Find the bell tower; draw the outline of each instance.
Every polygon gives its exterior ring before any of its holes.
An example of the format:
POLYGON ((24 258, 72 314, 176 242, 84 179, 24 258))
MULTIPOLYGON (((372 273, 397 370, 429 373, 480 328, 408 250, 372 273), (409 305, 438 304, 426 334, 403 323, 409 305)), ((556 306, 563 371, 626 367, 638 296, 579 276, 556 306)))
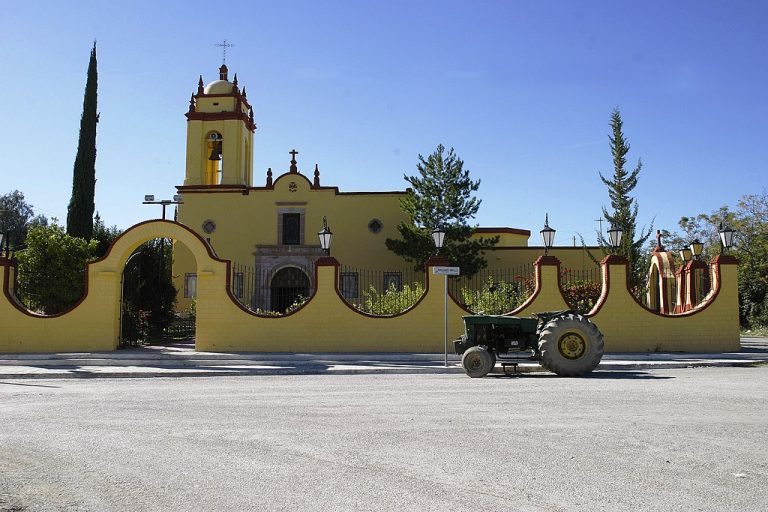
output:
POLYGON ((207 186, 236 185, 250 187, 252 183, 252 163, 253 133, 256 128, 253 116, 253 110, 247 100, 245 88, 239 89, 236 73, 232 81, 228 80, 228 68, 224 63, 219 70, 219 79, 204 86, 201 75, 198 83, 197 92, 192 95, 186 117, 188 121, 187 128, 186 170, 184 186, 207 186))

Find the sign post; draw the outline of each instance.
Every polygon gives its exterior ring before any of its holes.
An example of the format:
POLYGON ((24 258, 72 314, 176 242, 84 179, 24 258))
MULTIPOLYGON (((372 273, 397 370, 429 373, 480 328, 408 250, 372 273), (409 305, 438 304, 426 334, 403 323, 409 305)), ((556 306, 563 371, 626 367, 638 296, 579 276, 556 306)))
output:
POLYGON ((444 366, 448 368, 448 300, 447 279, 449 275, 457 276, 460 275, 460 267, 455 267, 437 266, 433 268, 433 274, 438 275, 444 275, 444 294, 445 292, 444 301, 444 366))

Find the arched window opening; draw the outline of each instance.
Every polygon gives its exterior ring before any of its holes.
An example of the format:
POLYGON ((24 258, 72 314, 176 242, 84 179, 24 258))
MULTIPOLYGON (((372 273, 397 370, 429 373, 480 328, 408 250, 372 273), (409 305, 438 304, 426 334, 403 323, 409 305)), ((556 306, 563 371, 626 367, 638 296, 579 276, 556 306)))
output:
POLYGON ((223 138, 221 134, 214 131, 209 134, 207 138, 207 152, 205 185, 216 185, 221 184, 221 176, 223 168, 223 159, 222 154, 223 142, 223 138))

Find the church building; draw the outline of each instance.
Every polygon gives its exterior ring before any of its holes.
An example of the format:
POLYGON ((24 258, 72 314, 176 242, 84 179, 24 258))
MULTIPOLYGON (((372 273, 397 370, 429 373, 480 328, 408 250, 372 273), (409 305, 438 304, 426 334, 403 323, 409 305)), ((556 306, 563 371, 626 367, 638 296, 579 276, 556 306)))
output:
MULTIPOLYGON (((400 201, 407 191, 346 191, 335 185, 323 184, 318 164, 300 165, 300 152, 286 147, 286 168, 273 172, 271 168, 255 180, 253 169, 253 141, 256 125, 245 87, 240 87, 236 74, 230 79, 227 65, 221 65, 217 79, 205 85, 201 76, 187 112, 186 169, 183 185, 177 187, 183 203, 178 206, 177 219, 209 242, 218 257, 233 261, 232 286, 236 295, 247 295, 252 286, 268 290, 268 297, 253 306, 265 310, 283 310, 287 304, 276 301, 276 290, 293 289, 309 293, 314 287, 314 262, 327 254, 320 246, 317 234, 323 227, 325 218, 333 234, 332 255, 344 266, 382 272, 385 277, 398 284, 398 276, 413 266, 386 248, 385 239, 399 237, 396 226, 407 218, 400 208, 400 201)), ((509 228, 476 228, 476 236, 500 236, 498 247, 484 255, 491 269, 531 262, 544 251, 542 247, 528 247, 529 230, 509 228)), ((174 247, 173 277, 178 293, 177 308, 182 311, 188 307, 195 295, 197 278, 194 258, 183 245, 174 247)), ((583 268, 593 264, 581 248, 558 248, 556 255, 567 265, 583 268)), ((353 271, 341 275, 340 287, 343 294, 359 294, 358 276, 353 271)))

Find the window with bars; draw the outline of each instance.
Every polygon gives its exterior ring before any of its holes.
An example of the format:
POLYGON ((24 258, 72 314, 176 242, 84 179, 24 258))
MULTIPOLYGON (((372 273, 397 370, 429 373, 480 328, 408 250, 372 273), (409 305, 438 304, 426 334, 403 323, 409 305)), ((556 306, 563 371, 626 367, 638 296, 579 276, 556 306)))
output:
POLYGON ((340 291, 343 297, 347 299, 351 299, 358 298, 359 294, 359 276, 357 272, 342 272, 340 275, 340 291))

